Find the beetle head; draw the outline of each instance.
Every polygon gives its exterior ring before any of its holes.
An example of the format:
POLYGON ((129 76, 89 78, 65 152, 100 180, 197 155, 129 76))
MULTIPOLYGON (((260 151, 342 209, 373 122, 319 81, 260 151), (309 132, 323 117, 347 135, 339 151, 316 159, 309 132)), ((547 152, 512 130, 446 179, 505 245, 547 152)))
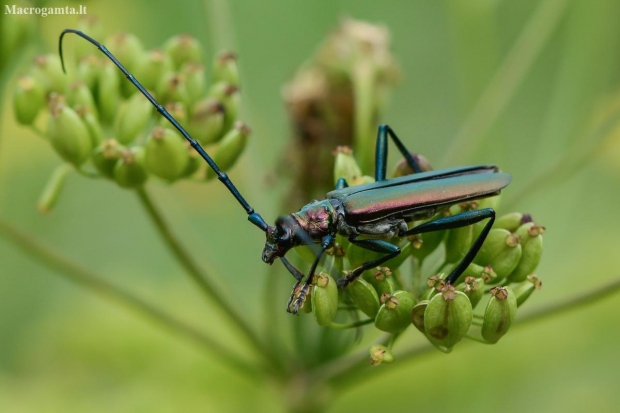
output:
POLYGON ((262 259, 265 263, 272 264, 277 258, 282 257, 294 246, 294 239, 293 235, 298 226, 295 220, 290 217, 279 217, 274 226, 269 226, 266 231, 266 243, 262 255, 262 259))

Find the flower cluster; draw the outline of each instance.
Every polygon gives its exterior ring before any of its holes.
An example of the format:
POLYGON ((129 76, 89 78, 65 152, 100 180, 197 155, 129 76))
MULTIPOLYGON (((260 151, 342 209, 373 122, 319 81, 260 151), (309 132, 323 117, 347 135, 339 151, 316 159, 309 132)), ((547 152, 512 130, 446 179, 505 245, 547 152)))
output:
MULTIPOLYGON (((473 262, 453 284, 446 283, 445 278, 452 268, 460 262, 484 227, 484 222, 460 228, 421 234, 393 241, 401 248, 402 253, 382 267, 367 271, 339 293, 334 279, 338 272, 346 273, 364 263, 376 259, 380 254, 365 250, 349 243, 347 239, 339 237, 320 273, 316 275, 309 305, 303 306, 306 312, 312 312, 319 324, 336 328, 359 326, 372 323, 379 330, 392 334, 387 346, 374 344, 370 349, 372 365, 393 360, 391 349, 394 339, 412 324, 438 349, 447 353, 464 337, 491 344, 495 343, 507 332, 514 320, 517 310, 542 283, 534 273, 541 257, 543 227, 536 224, 528 214, 510 213, 497 218, 484 243, 473 262), (345 324, 341 322, 352 319, 359 321, 345 324), (369 318, 360 321, 360 313, 369 318)), ((363 175, 349 148, 339 148, 336 152, 335 178, 344 177, 352 186, 374 181, 372 177, 363 175)), ((498 206, 500 196, 461 203, 438 213, 430 219, 411 223, 410 227, 448 215, 452 215, 468 210, 498 206)), ((413 172, 398 164, 391 176, 413 172)), ((424 158, 418 158, 423 169, 430 170, 430 164, 424 158)))
MULTIPOLYGON (((205 181, 215 176, 185 139, 123 75, 113 62, 83 39, 73 39, 76 47, 73 61, 66 61, 68 75, 63 72, 59 56, 51 54, 38 56, 27 74, 18 79, 13 98, 15 115, 19 123, 29 126, 43 136, 65 162, 86 176, 106 178, 125 188, 140 188, 151 175, 170 183, 182 179, 205 181)), ((122 33, 108 37, 104 44, 125 67, 208 152, 223 171, 231 168, 244 150, 250 131, 247 126, 238 120, 239 96, 239 78, 235 54, 223 53, 214 60, 210 84, 202 60, 202 44, 188 35, 179 35, 168 40, 160 49, 147 50, 134 34, 122 33)), ((66 174, 54 174, 46 192, 56 195, 66 174)), ((83 31, 95 38, 102 34, 97 24, 87 21, 81 23, 83 31)), ((54 196, 42 199, 40 207, 44 210, 50 209, 54 196)))

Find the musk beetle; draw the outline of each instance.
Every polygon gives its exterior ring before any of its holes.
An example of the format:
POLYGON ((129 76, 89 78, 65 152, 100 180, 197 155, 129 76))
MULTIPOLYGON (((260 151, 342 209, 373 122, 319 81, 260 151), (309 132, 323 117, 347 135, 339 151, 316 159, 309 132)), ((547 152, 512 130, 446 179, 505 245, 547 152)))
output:
POLYGON ((266 241, 262 256, 264 263, 272 264, 278 257, 297 281, 286 310, 295 314, 303 304, 309 292, 313 275, 325 251, 333 246, 337 234, 347 237, 351 243, 362 248, 386 255, 364 263, 338 280, 338 287, 343 288, 366 270, 383 264, 401 253, 399 247, 387 241, 395 237, 403 237, 435 231, 463 227, 487 220, 483 229, 474 241, 469 250, 448 276, 445 281, 450 284, 457 280, 479 251, 494 222, 495 212, 490 208, 462 212, 451 216, 446 216, 409 228, 408 222, 431 217, 436 213, 460 202, 483 198, 496 195, 511 182, 511 175, 501 172, 495 165, 477 165, 422 172, 420 165, 389 126, 383 124, 379 128, 376 147, 375 178, 376 182, 352 187, 342 178, 338 181, 335 189, 327 194, 324 200, 314 201, 292 214, 279 217, 272 227, 247 203, 230 179, 218 166, 195 139, 169 114, 101 43, 78 30, 65 29, 59 38, 59 51, 64 71, 64 61, 62 57, 62 41, 65 34, 70 33, 76 34, 94 45, 117 66, 132 84, 145 96, 161 115, 167 119, 202 157, 247 213, 249 221, 266 233, 266 241), (386 179, 388 137, 390 137, 415 173, 393 179, 386 179), (307 276, 285 258, 287 251, 298 245, 316 245, 320 246, 307 276))

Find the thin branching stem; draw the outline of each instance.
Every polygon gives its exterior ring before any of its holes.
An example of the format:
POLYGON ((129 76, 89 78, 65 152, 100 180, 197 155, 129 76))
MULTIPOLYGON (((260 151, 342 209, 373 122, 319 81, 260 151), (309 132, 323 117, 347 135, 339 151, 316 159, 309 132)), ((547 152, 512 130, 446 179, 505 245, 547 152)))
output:
POLYGON ((145 317, 173 333, 197 344, 214 355, 225 364, 250 377, 258 377, 260 373, 257 367, 241 358, 203 332, 176 318, 129 292, 107 281, 102 277, 89 269, 77 264, 57 251, 0 219, 0 235, 32 258, 54 271, 59 275, 98 295, 122 305, 131 310, 145 317))
POLYGON ((211 275, 200 268, 193 258, 173 233, 161 214, 153 202, 146 189, 141 188, 136 191, 142 205, 164 241, 166 246, 171 252, 200 290, 208 299, 221 309, 222 313, 231 321, 236 328, 245 338, 248 344, 255 349, 258 354, 266 358, 267 364, 273 367, 277 360, 268 347, 264 345, 262 341, 235 309, 233 305, 227 301, 223 293, 218 290, 211 275))

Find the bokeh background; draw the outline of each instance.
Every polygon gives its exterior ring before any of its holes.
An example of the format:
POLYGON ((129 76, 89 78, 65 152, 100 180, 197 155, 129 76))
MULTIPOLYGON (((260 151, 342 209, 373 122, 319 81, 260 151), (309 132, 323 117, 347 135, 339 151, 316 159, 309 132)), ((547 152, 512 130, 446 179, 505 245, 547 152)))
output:
MULTIPOLYGON (((246 197, 269 221, 276 217, 289 181, 286 176, 273 178, 282 152, 292 136, 281 94, 282 87, 344 16, 384 24, 392 34, 393 52, 401 64, 403 79, 393 92, 384 118, 414 151, 425 154, 437 167, 469 163, 496 163, 514 176, 499 212, 528 211, 547 228, 543 260, 537 272, 545 284, 529 301, 523 314, 619 277, 620 132, 616 126, 596 134, 598 121, 616 112, 620 87, 620 3, 615 0, 554 0, 328 1, 130 1, 84 1, 89 13, 100 17, 107 32, 130 31, 139 36, 148 48, 161 44, 172 35, 187 32, 202 41, 207 57, 226 47, 239 53, 243 90, 243 118, 254 128, 251 143, 231 175, 246 197)), ((0 412, 283 411, 282 394, 268 381, 259 385, 230 371, 220 361, 128 311, 63 280, 0 238, 0 412)), ((620 406, 620 359, 617 348, 620 337, 620 295, 574 311, 516 328, 495 346, 463 345, 447 356, 438 352, 387 367, 390 371, 339 394, 330 411, 549 411, 617 411, 620 406)), ((16 73, 27 68, 27 61, 10 74, 2 73, 0 127, 0 218, 55 246, 68 256, 180 316, 213 331, 223 330, 219 316, 203 300, 164 247, 132 194, 113 185, 71 176, 56 209, 45 217, 37 212, 36 201, 58 158, 46 144, 14 121, 10 100, 16 73)), ((183 183, 172 186, 150 183, 163 212, 204 267, 222 276, 221 287, 256 326, 269 268, 259 260, 264 235, 252 227, 228 193, 216 182, 206 185, 183 183)), ((77 24, 72 16, 38 17, 47 50, 55 50, 59 31, 77 24)), ((424 340, 411 328, 396 348, 424 340)), ((284 307, 288 292, 275 290, 270 298, 284 307)), ((10 56, 2 55, 3 67, 13 67, 10 56)), ((42 45, 28 45, 34 55, 42 45)), ((53 1, 49 6, 78 4, 53 1)))

